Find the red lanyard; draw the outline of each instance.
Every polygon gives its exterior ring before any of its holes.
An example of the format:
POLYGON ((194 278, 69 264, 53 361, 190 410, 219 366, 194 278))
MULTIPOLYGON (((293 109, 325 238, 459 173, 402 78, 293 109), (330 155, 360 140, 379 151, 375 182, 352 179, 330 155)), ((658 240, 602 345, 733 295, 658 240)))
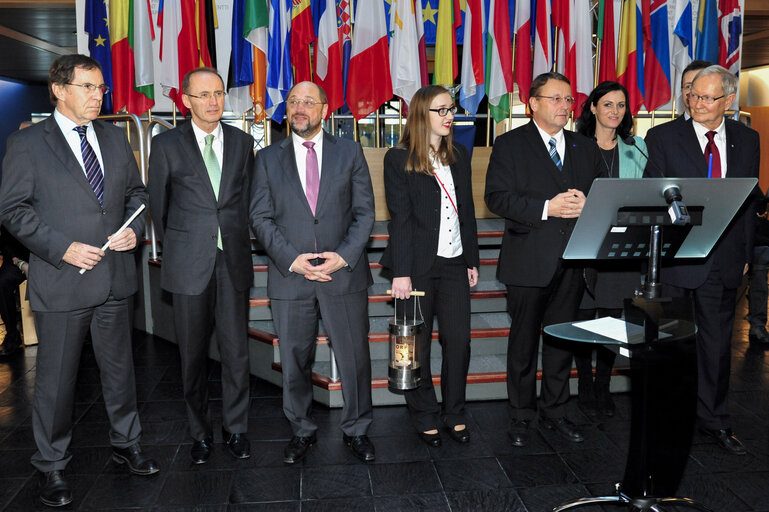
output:
POLYGON ((458 211, 456 206, 451 196, 447 190, 445 186, 438 176, 436 171, 435 175, 436 179, 439 183, 443 189, 452 205, 453 208, 458 218, 458 211))

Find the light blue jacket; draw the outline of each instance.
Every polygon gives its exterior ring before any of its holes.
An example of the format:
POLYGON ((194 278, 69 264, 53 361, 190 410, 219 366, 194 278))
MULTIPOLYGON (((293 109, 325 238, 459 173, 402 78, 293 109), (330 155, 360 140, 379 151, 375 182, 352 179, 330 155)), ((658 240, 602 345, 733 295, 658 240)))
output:
POLYGON ((643 139, 637 136, 633 135, 637 149, 625 143, 618 137, 619 167, 619 178, 642 178, 647 159, 644 154, 648 155, 648 151, 645 143, 643 139))

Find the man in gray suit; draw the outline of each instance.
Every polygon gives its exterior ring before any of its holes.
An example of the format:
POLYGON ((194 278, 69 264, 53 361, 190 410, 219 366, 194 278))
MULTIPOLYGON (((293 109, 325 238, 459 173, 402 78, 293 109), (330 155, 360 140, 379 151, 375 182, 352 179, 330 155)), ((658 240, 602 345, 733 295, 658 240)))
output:
POLYGON ((268 289, 279 345, 283 376, 283 407, 295 435, 284 450, 284 463, 294 463, 302 459, 316 439, 317 425, 311 417, 312 395, 311 372, 320 315, 336 356, 343 384, 344 407, 341 422, 344 441, 358 458, 365 461, 375 460, 375 449, 366 434, 372 420, 371 375, 368 339, 367 288, 372 282, 365 249, 374 221, 374 197, 368 168, 359 144, 329 135, 322 130, 322 121, 328 108, 325 92, 313 82, 301 82, 290 89, 287 101, 287 118, 292 132, 291 136, 258 152, 252 179, 250 213, 253 230, 269 257, 268 289))
POLYGON ((253 138, 244 132, 220 122, 224 109, 224 83, 215 69, 202 67, 189 72, 182 82, 183 102, 191 112, 191 121, 154 138, 149 163, 150 176, 149 183, 151 211, 156 232, 163 244, 162 287, 173 294, 174 323, 182 360, 182 376, 190 433, 194 440, 191 451, 193 463, 206 463, 211 453, 212 429, 208 411, 207 365, 208 345, 215 325, 222 366, 223 440, 233 457, 242 459, 250 457, 250 445, 246 436, 249 404, 248 311, 248 293, 253 280, 253 271, 248 223, 248 183, 253 164, 253 138))
POLYGON ((127 464, 132 474, 149 475, 160 470, 155 461, 143 455, 139 443, 141 428, 137 412, 131 334, 131 297, 137 290, 136 262, 131 251, 137 246, 137 235, 143 231, 144 216, 140 214, 120 236, 111 236, 146 200, 146 193, 140 179, 136 161, 122 129, 96 120, 106 88, 98 62, 80 54, 56 58, 49 71, 49 94, 56 111, 47 120, 10 136, 3 166, 3 178, 0 193, 0 215, 4 228, 30 249, 28 292, 39 340, 32 423, 37 449, 30 461, 42 474, 40 500, 49 507, 70 504, 73 495, 62 473, 69 462, 74 395, 80 357, 86 334, 90 330, 94 352, 101 374, 102 392, 111 428, 109 434, 115 462, 127 464), (108 237, 111 243, 106 251, 99 250, 108 237))

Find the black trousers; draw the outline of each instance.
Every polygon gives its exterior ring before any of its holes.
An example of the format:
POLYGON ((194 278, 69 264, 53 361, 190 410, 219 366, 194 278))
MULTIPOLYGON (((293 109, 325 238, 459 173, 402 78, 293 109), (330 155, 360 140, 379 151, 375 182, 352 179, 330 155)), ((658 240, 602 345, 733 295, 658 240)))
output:
POLYGON ((3 264, 0 267, 0 316, 6 328, 7 336, 16 334, 18 330, 19 315, 16 306, 16 295, 19 285, 26 279, 23 273, 17 266, 13 264, 10 257, 3 260, 3 264))
POLYGON ((118 448, 125 448, 139 441, 141 428, 137 411, 135 377, 132 353, 131 332, 131 298, 116 300, 111 296, 104 304, 95 307, 66 312, 35 312, 35 325, 38 336, 37 361, 32 422, 37 451, 31 457, 32 466, 43 472, 64 469, 72 458, 69 449, 72 433, 74 397, 81 352, 86 338, 86 333, 90 330, 95 357, 100 373, 103 398, 110 424, 109 436, 111 445, 118 448))
POLYGON ((670 296, 689 296, 694 298, 695 320, 698 329, 696 342, 698 375, 697 380, 697 416, 701 427, 713 430, 718 430, 730 427, 730 420, 727 401, 730 375, 731 343, 735 316, 736 296, 736 289, 727 288, 723 285, 718 269, 713 269, 704 283, 696 289, 684 289, 664 284, 663 293, 670 296))
POLYGON ((368 339, 369 326, 367 290, 340 295, 330 295, 323 292, 323 283, 318 283, 316 296, 312 298, 292 300, 280 300, 271 298, 271 308, 276 330, 279 337, 279 348, 282 367, 283 393, 283 409, 295 435, 307 437, 312 435, 318 427, 312 416, 313 385, 312 380, 312 365, 315 357, 319 320, 322 316, 324 329, 329 338, 341 376, 344 403, 340 427, 345 434, 352 436, 365 435, 372 421, 373 415, 371 388, 371 364, 368 339))
POLYGON ((246 433, 248 427, 249 395, 248 309, 248 290, 238 291, 233 287, 222 251, 217 251, 215 269, 207 286, 200 295, 173 294, 174 323, 181 356, 183 386, 188 418, 190 435, 197 440, 213 436, 208 407, 208 349, 212 334, 215 329, 222 366, 222 402, 223 426, 229 433, 246 433))
MULTIPOLYGON (((412 277, 412 287, 416 290, 425 291, 425 297, 419 298, 425 324, 418 342, 421 365, 420 381, 417 389, 405 391, 405 398, 416 429, 421 432, 438 428, 441 421, 450 427, 466 423, 464 412, 467 377, 470 358, 470 306, 469 283, 466 263, 463 256, 452 258, 437 257, 431 269, 424 275, 412 277), (432 372, 430 363, 433 320, 437 315, 442 358, 441 377, 442 412, 437 400, 432 378, 432 372)), ((408 318, 413 317, 413 298, 404 302, 408 318)))
MULTIPOLYGON (((507 365, 507 384, 511 418, 515 420, 531 420, 536 416, 537 406, 536 398, 538 347, 542 326, 572 321, 576 318, 577 309, 584 290, 584 283, 580 269, 559 267, 551 281, 546 287, 533 287, 507 286, 507 297, 508 311, 511 317, 511 326, 508 342, 507 365)), ((569 379, 573 354, 573 343, 543 334, 542 357, 541 414, 549 418, 559 418, 565 416, 565 405, 569 397, 569 379)))

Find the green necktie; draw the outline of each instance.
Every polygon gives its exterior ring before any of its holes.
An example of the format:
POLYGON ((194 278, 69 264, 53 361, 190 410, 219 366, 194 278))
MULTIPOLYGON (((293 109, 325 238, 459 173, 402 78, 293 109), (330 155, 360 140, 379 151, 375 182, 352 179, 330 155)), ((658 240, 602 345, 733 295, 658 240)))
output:
MULTIPOLYGON (((203 153, 203 158, 216 199, 218 200, 219 191, 221 179, 221 170, 213 148, 214 134, 210 134, 205 137, 205 145, 203 153)), ((218 227, 217 240, 217 248, 223 250, 221 231, 218 227)))

